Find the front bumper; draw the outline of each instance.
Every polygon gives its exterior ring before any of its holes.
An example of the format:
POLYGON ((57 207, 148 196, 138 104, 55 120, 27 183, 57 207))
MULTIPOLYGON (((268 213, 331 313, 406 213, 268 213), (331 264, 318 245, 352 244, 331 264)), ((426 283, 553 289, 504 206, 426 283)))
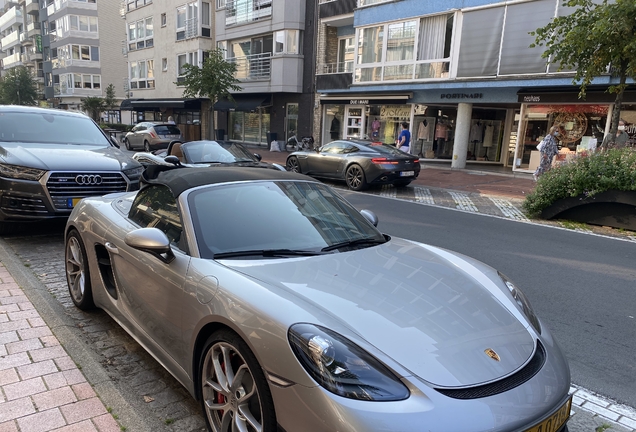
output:
POLYGON ((130 191, 138 189, 139 185, 138 180, 132 181, 119 172, 81 173, 88 175, 102 175, 108 179, 116 179, 116 184, 109 184, 105 182, 101 185, 79 185, 74 181, 68 180, 75 177, 78 173, 54 172, 47 172, 39 181, 5 178, 0 176, 0 221, 11 221, 22 222, 69 217, 73 207, 79 199, 90 196, 99 196, 109 193, 130 191))
MULTIPOLYGON (((372 402, 353 400, 337 396, 318 386, 310 388, 298 385, 285 388, 270 386, 277 410, 277 419, 282 429, 287 431, 320 432, 328 431, 351 432, 357 431, 374 432, 420 432, 424 430, 434 432, 507 432, 528 430, 554 415, 569 398, 570 376, 567 362, 548 334, 544 333, 541 339, 546 351, 546 362, 540 371, 524 384, 497 395, 469 400, 455 399, 445 396, 417 377, 406 377, 402 379, 412 393, 407 400, 392 402, 372 402)), ((567 422, 559 431, 566 429, 567 422)))

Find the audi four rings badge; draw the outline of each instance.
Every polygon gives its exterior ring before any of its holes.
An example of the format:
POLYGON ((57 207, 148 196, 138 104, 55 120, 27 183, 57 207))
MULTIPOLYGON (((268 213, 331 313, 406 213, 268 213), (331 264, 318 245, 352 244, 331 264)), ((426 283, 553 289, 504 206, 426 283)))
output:
POLYGON ((102 184, 102 177, 99 175, 77 175, 75 178, 76 183, 82 185, 98 185, 102 184))

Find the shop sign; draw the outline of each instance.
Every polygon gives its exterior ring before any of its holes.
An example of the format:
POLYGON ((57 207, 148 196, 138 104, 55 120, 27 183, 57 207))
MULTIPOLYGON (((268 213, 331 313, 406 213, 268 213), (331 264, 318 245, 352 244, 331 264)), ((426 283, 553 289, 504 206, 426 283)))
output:
POLYGON ((390 106, 382 106, 380 113, 381 118, 386 119, 390 118, 394 119, 397 118, 401 120, 409 120, 411 112, 411 105, 402 105, 394 106, 388 105, 390 106))
POLYGON ((523 96, 523 102, 526 103, 536 103, 541 102, 541 96, 527 95, 528 96, 523 96))
POLYGON ((350 106, 351 105, 367 105, 369 104, 369 100, 367 99, 353 99, 349 101, 350 106))
POLYGON ((441 99, 482 99, 483 97, 483 93, 443 93, 445 94, 441 94, 441 99))

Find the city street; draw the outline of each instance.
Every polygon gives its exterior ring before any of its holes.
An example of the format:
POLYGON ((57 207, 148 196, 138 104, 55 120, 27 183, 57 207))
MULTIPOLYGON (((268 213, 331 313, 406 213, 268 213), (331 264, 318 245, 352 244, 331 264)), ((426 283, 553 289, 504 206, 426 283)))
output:
MULTIPOLYGON (((372 209, 380 218, 379 228, 386 233, 455 250, 477 258, 499 269, 525 290, 539 316, 555 335, 570 361, 573 384, 630 406, 636 406, 633 354, 627 342, 633 340, 636 333, 633 305, 633 281, 636 276, 632 263, 636 255, 634 244, 630 242, 489 217, 341 190, 342 194, 359 209, 372 209)), ((103 312, 84 313, 74 308, 69 298, 64 277, 62 224, 42 224, 36 230, 7 237, 5 241, 18 258, 47 288, 57 307, 107 373, 115 386, 151 430, 196 431, 204 426, 198 405, 172 377, 148 355, 103 312)), ((591 424, 601 425, 604 420, 582 413, 572 419, 571 432, 587 431, 591 424)))

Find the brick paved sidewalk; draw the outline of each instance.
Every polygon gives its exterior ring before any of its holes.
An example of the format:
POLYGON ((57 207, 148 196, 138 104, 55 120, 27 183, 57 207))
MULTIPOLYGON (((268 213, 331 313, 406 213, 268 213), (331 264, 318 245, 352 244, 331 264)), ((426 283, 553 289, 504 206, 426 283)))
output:
POLYGON ((64 432, 120 432, 120 427, 86 380, 83 374, 58 341, 32 304, 4 266, 0 262, 0 432, 45 432, 49 431, 64 432))

